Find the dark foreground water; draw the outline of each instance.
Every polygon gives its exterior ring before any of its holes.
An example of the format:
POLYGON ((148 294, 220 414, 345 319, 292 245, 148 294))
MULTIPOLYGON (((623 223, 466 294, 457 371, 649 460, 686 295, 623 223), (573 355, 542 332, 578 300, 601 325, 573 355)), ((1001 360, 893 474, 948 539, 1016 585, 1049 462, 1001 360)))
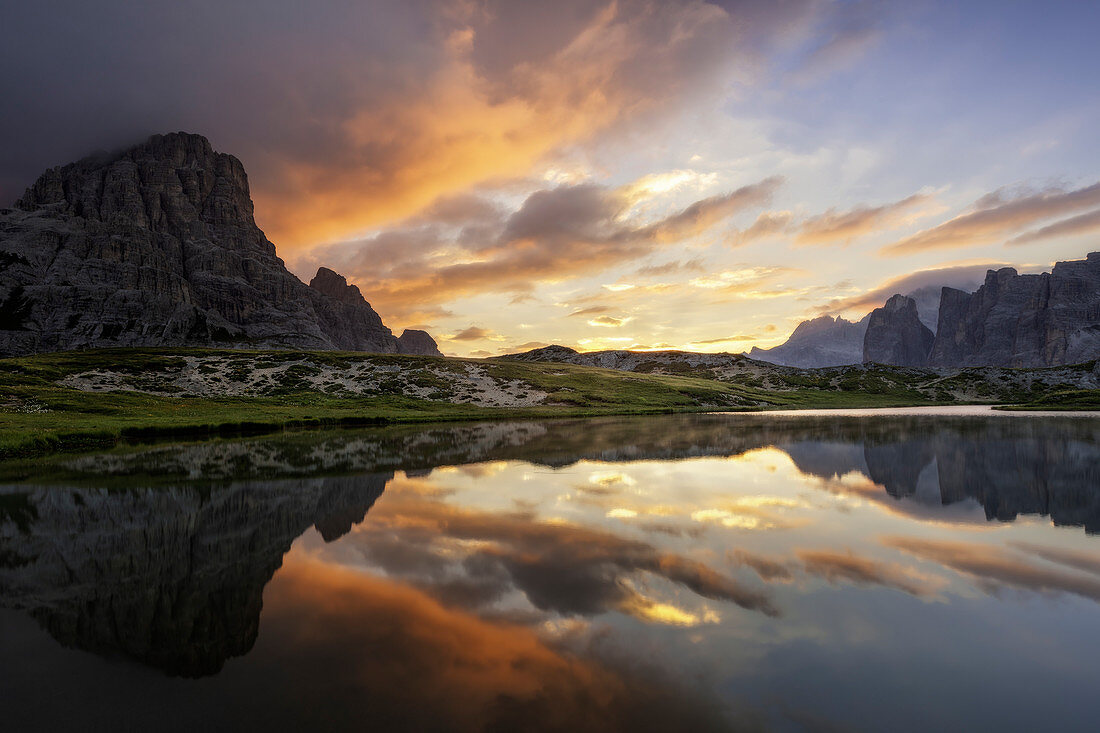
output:
POLYGON ((288 435, 66 458, 0 471, 0 726, 5 730, 861 730, 1097 730, 1100 715, 1100 420, 1093 417, 800 415, 689 416, 486 424, 288 435))

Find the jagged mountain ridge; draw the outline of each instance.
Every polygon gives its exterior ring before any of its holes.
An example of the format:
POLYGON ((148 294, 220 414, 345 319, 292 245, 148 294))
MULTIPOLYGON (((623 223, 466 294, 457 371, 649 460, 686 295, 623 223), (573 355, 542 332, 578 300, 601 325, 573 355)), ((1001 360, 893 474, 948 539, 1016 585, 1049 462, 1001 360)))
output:
POLYGON ((115 154, 99 154, 44 172, 12 209, 0 210, 0 355, 110 346, 201 346, 333 349, 394 353, 440 353, 423 331, 398 340, 353 285, 324 267, 310 287, 289 272, 255 221, 247 176, 239 159, 217 151, 199 134, 152 135, 146 142, 115 154))
POLYGON ((1100 357, 1100 253, 1089 253, 1085 259, 1057 262, 1051 272, 1021 275, 1013 268, 989 270, 983 283, 972 292, 952 287, 922 288, 905 295, 897 294, 858 323, 825 316, 800 323, 786 343, 770 349, 752 348, 749 357, 782 365, 812 368, 869 362, 908 367, 1051 367, 1087 362, 1100 357), (862 336, 856 334, 856 327, 862 327, 862 336))
POLYGON ((862 359, 864 336, 867 326, 867 317, 857 322, 852 322, 840 317, 824 316, 801 322, 783 344, 767 349, 761 349, 755 346, 747 353, 750 358, 786 366, 809 368, 837 366, 860 363, 862 359))
POLYGON ((973 295, 950 288, 943 288, 937 337, 929 353, 929 364, 965 366, 992 363, 1015 367, 1049 366, 1087 361, 1100 355, 1100 251, 1087 254, 1086 259, 1057 262, 1050 273, 1020 275, 1013 267, 988 272, 984 283, 973 295))

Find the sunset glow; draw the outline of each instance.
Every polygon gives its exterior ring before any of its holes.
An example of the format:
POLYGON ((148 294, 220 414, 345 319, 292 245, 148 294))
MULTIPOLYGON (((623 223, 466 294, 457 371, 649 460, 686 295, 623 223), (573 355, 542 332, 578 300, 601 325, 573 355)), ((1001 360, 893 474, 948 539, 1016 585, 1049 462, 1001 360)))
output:
MULTIPOLYGON (((13 200, 43 167, 98 147, 126 144, 164 126, 192 128, 241 158, 250 174, 257 219, 293 271, 307 280, 321 263, 345 273, 393 328, 418 327, 439 335, 447 354, 489 356, 553 342, 586 350, 613 348, 736 351, 781 343, 800 320, 824 313, 861 317, 900 279, 935 270, 955 281, 973 281, 989 266, 1008 264, 1033 272, 1084 253, 1100 227, 1099 150, 1091 139, 1097 104, 1088 76, 1062 71, 1096 67, 1093 9, 1078 4, 1028 5, 925 3, 887 4, 823 0, 783 4, 688 0, 669 2, 578 0, 556 10, 539 3, 377 2, 316 15, 290 4, 273 7, 236 38, 233 54, 200 39, 186 68, 200 84, 161 78, 178 73, 177 52, 156 31, 241 24, 239 13, 209 5, 188 12, 167 6, 136 41, 122 12, 111 28, 122 48, 144 43, 146 67, 104 75, 94 62, 67 66, 70 85, 98 80, 101 127, 57 121, 41 136, 42 109, 4 120, 5 133, 25 141, 3 161, 0 194, 13 200), (119 100, 163 97, 153 80, 173 94, 171 117, 119 100)), ((35 43, 64 43, 72 56, 74 40, 59 34, 35 43)), ((22 75, 25 86, 51 70, 42 66, 22 75)), ((21 85, 6 93, 9 100, 27 97, 21 85)), ((24 23, 46 22, 32 11, 24 23)))

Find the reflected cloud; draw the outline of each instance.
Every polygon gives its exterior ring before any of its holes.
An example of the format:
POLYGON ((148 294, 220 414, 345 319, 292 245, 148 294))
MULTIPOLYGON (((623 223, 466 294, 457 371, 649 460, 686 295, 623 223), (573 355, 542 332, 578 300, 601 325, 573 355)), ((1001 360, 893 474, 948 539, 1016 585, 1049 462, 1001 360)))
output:
POLYGON ((574 653, 555 645, 532 629, 500 621, 490 622, 443 605, 424 592, 396 583, 302 558, 292 553, 265 593, 265 613, 260 642, 252 659, 251 677, 230 681, 267 694, 254 696, 270 709, 259 716, 284 728, 296 721, 308 727, 324 709, 326 727, 359 728, 366 719, 409 730, 433 730, 444 720, 449 730, 666 730, 685 726, 706 730, 727 730, 734 727, 714 701, 687 690, 655 672, 622 668, 583 647, 574 653))
POLYGON ((846 552, 798 549, 795 553, 806 573, 820 577, 832 584, 846 582, 858 585, 876 585, 894 589, 922 598, 934 597, 947 583, 940 578, 922 573, 909 567, 896 563, 887 563, 856 555, 850 549, 846 552))
POLYGON ((905 537, 884 538, 885 544, 913 555, 939 564, 973 579, 989 593, 1004 588, 1012 588, 1042 594, 1072 594, 1100 603, 1100 580, 1088 576, 1045 567, 1032 563, 1024 556, 1001 547, 968 542, 927 540, 905 537))
POLYGON ((722 575, 698 561, 662 551, 651 544, 559 520, 540 520, 528 513, 491 512, 456 507, 435 501, 425 501, 393 491, 349 540, 363 550, 368 560, 392 574, 433 586, 443 578, 462 577, 486 591, 469 607, 486 606, 512 591, 519 591, 534 607, 542 611, 566 615, 593 615, 616 609, 628 614, 655 603, 635 589, 646 582, 646 576, 683 586, 702 598, 733 603, 743 608, 771 615, 779 614, 768 595, 722 575), (434 554, 436 566, 427 570, 408 565, 404 556, 394 557, 390 546, 414 545, 434 554))
POLYGON ((760 578, 768 582, 790 582, 795 578, 789 563, 740 549, 727 553, 727 559, 736 564, 747 567, 755 571, 760 578))

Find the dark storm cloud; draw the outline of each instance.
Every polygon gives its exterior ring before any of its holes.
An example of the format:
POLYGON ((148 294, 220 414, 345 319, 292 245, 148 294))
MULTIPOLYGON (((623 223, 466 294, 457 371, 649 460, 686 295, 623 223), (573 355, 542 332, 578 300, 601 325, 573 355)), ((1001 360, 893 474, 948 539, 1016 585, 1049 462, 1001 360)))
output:
POLYGON ((279 0, 262 4, 206 0, 185 3, 51 0, 7 6, 0 29, 0 96, 6 103, 0 122, 0 198, 9 203, 47 166, 66 163, 94 150, 133 144, 151 133, 184 130, 208 135, 217 149, 239 156, 249 171, 260 223, 283 250, 346 238, 373 225, 409 217, 441 196, 459 193, 482 181, 526 175, 534 165, 561 148, 665 112, 717 86, 730 73, 756 74, 771 46, 782 41, 789 23, 824 24, 836 4, 823 2, 714 4, 700 1, 580 0, 550 4, 499 1, 393 0, 318 5, 279 0))

